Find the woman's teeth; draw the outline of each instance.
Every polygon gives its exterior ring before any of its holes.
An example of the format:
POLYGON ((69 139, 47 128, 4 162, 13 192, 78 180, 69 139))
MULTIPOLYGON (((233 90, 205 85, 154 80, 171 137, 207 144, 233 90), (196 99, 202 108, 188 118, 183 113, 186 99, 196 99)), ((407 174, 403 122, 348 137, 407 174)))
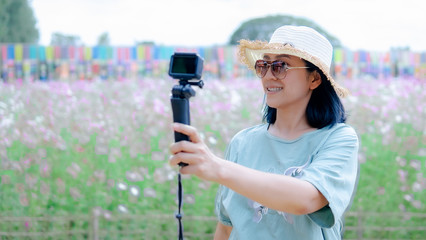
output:
POLYGON ((273 88, 267 88, 267 91, 270 92, 277 92, 283 89, 282 87, 275 87, 273 88))

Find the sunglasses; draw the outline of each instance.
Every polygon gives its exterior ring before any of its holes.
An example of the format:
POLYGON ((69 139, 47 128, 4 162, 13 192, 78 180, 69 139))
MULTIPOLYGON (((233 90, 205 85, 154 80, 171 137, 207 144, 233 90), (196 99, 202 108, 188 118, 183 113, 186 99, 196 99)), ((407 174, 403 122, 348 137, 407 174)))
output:
POLYGON ((306 69, 311 67, 288 67, 286 62, 280 61, 272 61, 274 62, 262 60, 257 60, 255 64, 256 75, 260 78, 263 78, 266 74, 269 68, 270 65, 271 67, 271 71, 274 77, 281 79, 285 78, 288 70, 295 69, 306 69))

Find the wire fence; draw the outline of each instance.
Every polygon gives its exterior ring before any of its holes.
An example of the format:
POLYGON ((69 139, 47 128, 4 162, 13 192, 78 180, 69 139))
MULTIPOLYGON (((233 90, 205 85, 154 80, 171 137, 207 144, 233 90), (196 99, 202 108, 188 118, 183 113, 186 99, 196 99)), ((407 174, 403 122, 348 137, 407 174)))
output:
MULTIPOLYGON (((95 211, 87 215, 39 217, 0 217, 0 239, 73 239, 77 240, 82 239, 96 240, 105 239, 173 239, 177 238, 177 226, 173 215, 103 215, 95 211)), ((349 212, 346 214, 345 239, 349 240, 374 239, 426 239, 426 213, 389 213, 367 212, 349 212)), ((184 216, 185 239, 213 239, 214 231, 217 221, 215 216, 184 216)))

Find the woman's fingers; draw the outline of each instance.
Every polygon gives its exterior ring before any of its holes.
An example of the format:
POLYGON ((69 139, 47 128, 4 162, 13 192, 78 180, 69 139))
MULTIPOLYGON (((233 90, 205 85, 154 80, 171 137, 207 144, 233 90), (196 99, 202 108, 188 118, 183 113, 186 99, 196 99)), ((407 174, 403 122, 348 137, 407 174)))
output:
POLYGON ((179 169, 181 170, 179 170, 181 174, 192 174, 196 172, 197 167, 193 165, 189 165, 187 166, 186 166, 182 168, 179 169))
POLYGON ((173 123, 173 130, 177 132, 179 132, 186 135, 190 138, 191 142, 196 143, 201 142, 201 139, 196 129, 193 127, 192 126, 178 123, 173 123))
POLYGON ((171 144, 170 151, 172 155, 168 163, 172 166, 178 165, 180 162, 189 164, 188 165, 179 169, 182 174, 192 174, 196 175, 201 178, 206 178, 206 171, 202 169, 210 169, 212 164, 213 164, 214 158, 207 146, 205 145, 197 131, 194 127, 187 125, 177 123, 173 123, 173 131, 179 132, 188 136, 191 141, 181 141, 171 144))
POLYGON ((196 151, 196 146, 194 143, 186 141, 181 141, 174 143, 170 146, 170 150, 171 154, 176 154, 182 152, 186 152, 191 153, 195 151, 196 151))
POLYGON ((194 156, 194 154, 182 152, 172 155, 172 156, 169 161, 169 164, 172 166, 176 165, 182 162, 189 164, 189 165, 194 163, 195 161, 196 163, 196 156, 194 156))

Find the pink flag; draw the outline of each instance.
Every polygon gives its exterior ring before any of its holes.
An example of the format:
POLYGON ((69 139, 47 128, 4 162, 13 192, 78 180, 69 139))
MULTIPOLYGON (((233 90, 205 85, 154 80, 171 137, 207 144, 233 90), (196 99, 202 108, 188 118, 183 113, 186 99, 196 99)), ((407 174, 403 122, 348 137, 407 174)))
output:
POLYGON ((84 61, 84 49, 81 45, 78 49, 79 59, 80 61, 84 61))
POLYGON ((55 59, 60 59, 61 57, 61 51, 60 46, 56 46, 54 49, 55 59))
POLYGON ((74 60, 75 58, 75 48, 72 46, 71 45, 68 49, 68 55, 70 59, 70 60, 74 60))
POLYGON ((1 47, 2 59, 4 61, 6 61, 7 57, 7 49, 6 45, 4 45, 1 47))
POLYGON ((147 60, 151 60, 151 53, 152 47, 150 46, 145 46, 145 59, 147 60))
POLYGON ((117 50, 117 57, 118 61, 121 61, 123 58, 123 53, 122 48, 118 47, 117 50))
POLYGON ((130 60, 130 50, 127 46, 125 49, 124 47, 124 58, 127 62, 128 61, 130 60))

